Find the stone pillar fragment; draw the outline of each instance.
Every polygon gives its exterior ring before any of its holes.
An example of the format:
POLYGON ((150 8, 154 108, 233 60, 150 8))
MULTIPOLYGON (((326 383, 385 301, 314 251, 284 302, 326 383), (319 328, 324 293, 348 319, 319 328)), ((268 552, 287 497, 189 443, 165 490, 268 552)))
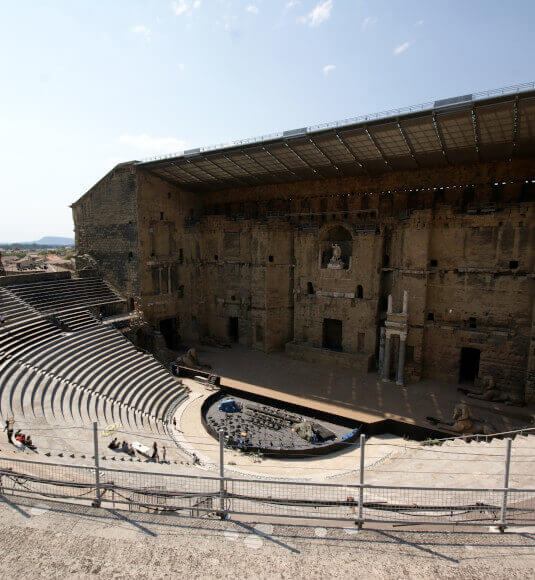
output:
POLYGON ((398 358, 398 363, 396 383, 399 387, 404 385, 404 366, 405 362, 406 342, 406 336, 400 335, 399 349, 398 358))
POLYGON ((381 327, 380 330, 379 354, 378 357, 378 369, 382 376, 382 370, 384 366, 385 341, 386 330, 385 327, 381 327))
POLYGON ((383 382, 388 382, 389 380, 390 363, 391 345, 391 337, 388 333, 386 336, 384 359, 382 374, 382 378, 383 382))

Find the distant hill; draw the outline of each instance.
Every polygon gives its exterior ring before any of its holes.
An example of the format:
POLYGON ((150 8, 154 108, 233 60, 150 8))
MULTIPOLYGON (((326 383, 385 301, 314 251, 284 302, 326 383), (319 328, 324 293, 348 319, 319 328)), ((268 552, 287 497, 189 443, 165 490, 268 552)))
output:
POLYGON ((53 246, 70 246, 74 245, 74 238, 58 237, 50 236, 46 236, 34 242, 28 242, 49 247, 53 246))
POLYGON ((42 247, 54 248, 68 246, 74 246, 74 239, 72 238, 50 236, 46 236, 36 241, 19 242, 15 243, 0 243, 0 248, 6 249, 15 248, 13 247, 24 249, 35 249, 42 247))

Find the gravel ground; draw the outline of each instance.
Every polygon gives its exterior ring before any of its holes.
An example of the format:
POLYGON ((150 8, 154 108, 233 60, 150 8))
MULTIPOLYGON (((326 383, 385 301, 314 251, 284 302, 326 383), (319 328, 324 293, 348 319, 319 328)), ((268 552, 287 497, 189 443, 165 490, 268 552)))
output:
POLYGON ((423 532, 400 529, 364 530, 359 532, 354 528, 334 528, 322 523, 316 525, 256 524, 121 512, 42 502, 18 501, 16 505, 6 498, 0 504, 0 576, 32 578, 82 578, 92 576, 103 578, 163 578, 184 574, 206 578, 249 577, 276 578, 307 577, 311 578, 360 576, 382 578, 451 578, 453 574, 466 578, 533 578, 535 566, 535 527, 505 534, 443 531, 423 532))

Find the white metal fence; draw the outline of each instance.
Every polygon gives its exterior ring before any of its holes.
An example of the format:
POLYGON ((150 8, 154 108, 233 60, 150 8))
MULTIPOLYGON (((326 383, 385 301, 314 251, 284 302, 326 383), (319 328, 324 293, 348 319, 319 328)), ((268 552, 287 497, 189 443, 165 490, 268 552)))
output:
MULTIPOLYGON (((509 438, 503 460, 503 487, 493 488, 426 487, 366 484, 365 469, 360 469, 360 483, 319 483, 226 477, 222 463, 219 476, 203 476, 114 469, 99 466, 97 460, 94 466, 82 466, 0 457, 0 494, 114 507, 136 511, 174 512, 195 517, 215 513, 222 517, 237 514, 249 516, 267 516, 297 520, 332 520, 351 522, 361 526, 368 522, 382 522, 410 525, 495 525, 503 529, 508 526, 535 525, 535 489, 510 488, 508 483, 511 445, 509 438)), ((364 447, 362 443, 361 468, 364 463, 364 447)))

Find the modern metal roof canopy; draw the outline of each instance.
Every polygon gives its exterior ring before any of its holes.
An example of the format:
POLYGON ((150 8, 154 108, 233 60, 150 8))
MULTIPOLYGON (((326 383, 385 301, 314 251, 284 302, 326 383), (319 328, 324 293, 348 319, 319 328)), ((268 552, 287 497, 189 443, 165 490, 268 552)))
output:
POLYGON ((142 162, 138 165, 187 190, 199 192, 325 178, 380 174, 389 171, 525 156, 535 152, 535 82, 517 86, 454 98, 333 123, 303 128, 219 146, 194 149, 178 154, 142 162))

